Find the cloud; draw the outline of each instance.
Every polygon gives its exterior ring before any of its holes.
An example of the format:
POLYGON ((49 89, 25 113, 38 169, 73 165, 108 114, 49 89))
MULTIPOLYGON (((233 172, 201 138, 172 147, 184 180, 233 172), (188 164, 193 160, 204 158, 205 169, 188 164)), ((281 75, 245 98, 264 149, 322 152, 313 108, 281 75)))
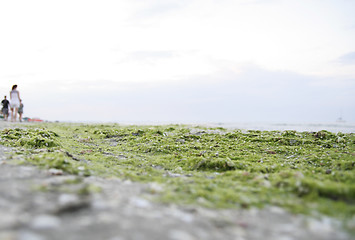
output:
POLYGON ((279 0, 240 0, 239 3, 239 4, 243 5, 254 4, 273 4, 279 0))
MULTIPOLYGON (((344 118, 349 121, 354 121, 355 98, 353 94, 355 90, 355 80, 343 80, 346 84, 337 84, 340 79, 331 79, 301 75, 291 72, 270 71, 254 66, 248 66, 238 73, 226 70, 212 75, 202 75, 170 82, 147 82, 143 83, 125 82, 119 83, 107 80, 81 82, 72 82, 65 84, 56 82, 50 90, 42 91, 41 87, 31 94, 27 92, 22 94, 25 99, 26 113, 51 120, 96 121, 102 121, 191 122, 195 121, 206 122, 274 121, 285 122, 332 121, 339 117, 339 112, 342 108, 344 118)), ((43 85, 43 90, 48 88, 43 85)))
POLYGON ((126 59, 127 61, 131 60, 146 63, 150 63, 154 62, 158 60, 163 60, 171 58, 177 55, 177 52, 173 51, 136 51, 129 53, 126 59))
MULTIPOLYGON (((55 3, 44 1, 13 3, 9 1, 0 4, 0 22, 10 22, 0 26, 0 30, 6 38, 0 38, 0 63, 2 67, 0 78, 4 79, 11 75, 18 79, 30 79, 35 82, 39 79, 129 79, 133 81, 152 81, 164 79, 168 81, 180 75, 209 74, 217 69, 208 60, 226 60, 238 64, 249 62, 274 70, 283 69, 306 74, 344 74, 344 67, 333 68, 334 63, 329 60, 337 58, 341 52, 351 49, 353 35, 340 33, 342 19, 328 12, 333 6, 328 3, 319 11, 319 3, 310 4, 304 0, 287 3, 277 0, 164 0, 142 0, 102 1, 82 1, 62 1, 55 3), (309 4, 309 8, 304 16, 299 18, 309 4), (36 76, 23 76, 28 73, 38 74, 36 76)), ((348 75, 354 76, 354 69, 346 69, 348 75)))
POLYGON ((166 0, 162 1, 158 0, 145 0, 143 1, 139 0, 138 2, 142 3, 143 5, 141 9, 137 11, 135 17, 146 18, 160 16, 162 16, 173 13, 173 12, 178 11, 188 5, 190 1, 182 0, 177 1, 175 0, 166 0))
POLYGON ((338 108, 344 106, 343 111, 353 114, 355 77, 353 40, 355 35, 347 26, 355 24, 349 1, 329 1, 322 3, 318 1, 240 0, 144 0, 71 1, 67 0, 56 3, 41 1, 23 1, 19 4, 8 1, 0 1, 0 21, 9 23, 0 26, 0 32, 7 37, 0 38, 0 92, 8 93, 12 83, 18 83, 25 102, 26 113, 52 120, 97 120, 148 119, 225 121, 252 120, 295 120, 299 119, 332 120, 338 108), (242 68, 246 63, 255 65, 242 68))
POLYGON ((339 63, 347 65, 351 65, 355 64, 355 50, 354 52, 350 52, 338 58, 338 62, 341 62, 339 63))

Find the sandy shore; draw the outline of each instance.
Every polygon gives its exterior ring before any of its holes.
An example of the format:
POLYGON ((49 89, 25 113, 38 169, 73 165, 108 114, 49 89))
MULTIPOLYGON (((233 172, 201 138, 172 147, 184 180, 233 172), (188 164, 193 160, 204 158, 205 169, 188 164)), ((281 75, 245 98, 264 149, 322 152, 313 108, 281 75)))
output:
POLYGON ((6 128, 10 128, 15 126, 22 123, 18 122, 15 122, 5 121, 2 119, 0 119, 0 129, 6 128))
MULTIPOLYGON (((327 218, 316 219, 301 215, 293 215, 278 207, 269 207, 262 210, 257 209, 239 210, 217 210, 191 206, 187 207, 178 206, 173 204, 162 204, 151 201, 154 192, 161 192, 161 186, 154 184, 144 184, 118 179, 106 179, 95 177, 88 177, 84 178, 68 175, 59 175, 55 170, 40 170, 34 166, 16 165, 12 163, 19 157, 13 154, 13 149, 0 146, 0 240, 9 240, 82 239, 125 240, 132 239, 170 239, 174 240, 215 239, 268 239, 272 240, 281 239, 287 240, 298 239, 352 239, 340 227, 340 223, 333 219, 327 218), (101 191, 87 191, 86 195, 81 192, 88 189, 101 189, 101 191)), ((19 126, 19 123, 0 122, 0 128, 19 126)))

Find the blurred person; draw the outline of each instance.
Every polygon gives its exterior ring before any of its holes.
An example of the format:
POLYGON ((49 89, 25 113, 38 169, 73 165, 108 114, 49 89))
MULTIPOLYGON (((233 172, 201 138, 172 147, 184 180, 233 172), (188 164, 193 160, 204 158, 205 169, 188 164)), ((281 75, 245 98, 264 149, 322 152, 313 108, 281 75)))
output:
POLYGON ((5 122, 6 121, 7 121, 9 115, 9 111, 8 107, 9 105, 9 101, 7 100, 7 96, 4 96, 4 98, 1 103, 2 105, 1 113, 3 114, 5 122))
POLYGON ((11 118, 11 122, 16 121, 18 110, 18 109, 20 105, 20 94, 18 90, 17 89, 17 85, 13 85, 12 89, 10 93, 10 100, 11 118))
POLYGON ((20 104, 18 110, 19 117, 19 121, 22 122, 23 106, 24 108, 24 106, 21 99, 20 100, 20 104))

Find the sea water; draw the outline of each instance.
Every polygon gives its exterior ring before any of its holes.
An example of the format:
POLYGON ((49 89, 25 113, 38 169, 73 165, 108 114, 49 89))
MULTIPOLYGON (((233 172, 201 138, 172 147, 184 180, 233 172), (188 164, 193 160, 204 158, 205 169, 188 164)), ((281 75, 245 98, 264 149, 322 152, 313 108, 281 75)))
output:
POLYGON ((301 132, 305 131, 314 132, 325 130, 336 133, 338 132, 349 133, 355 133, 355 123, 339 122, 317 123, 285 123, 279 122, 281 123, 273 122, 241 122, 239 123, 212 123, 207 125, 214 127, 221 127, 229 129, 253 130, 269 131, 276 130, 284 131, 285 130, 293 130, 301 132))
POLYGON ((185 124, 194 126, 215 127, 219 127, 229 129, 252 130, 271 131, 275 130, 282 131, 289 130, 293 130, 301 132, 307 131, 308 132, 315 132, 323 130, 336 133, 338 132, 347 133, 355 133, 355 123, 345 122, 331 122, 315 123, 317 122, 309 123, 296 123, 274 122, 212 122, 168 122, 170 121, 162 122, 157 122, 153 121, 149 122, 143 122, 132 121, 128 122, 118 122, 116 123, 127 125, 135 124, 138 125, 158 125, 181 124, 185 124))

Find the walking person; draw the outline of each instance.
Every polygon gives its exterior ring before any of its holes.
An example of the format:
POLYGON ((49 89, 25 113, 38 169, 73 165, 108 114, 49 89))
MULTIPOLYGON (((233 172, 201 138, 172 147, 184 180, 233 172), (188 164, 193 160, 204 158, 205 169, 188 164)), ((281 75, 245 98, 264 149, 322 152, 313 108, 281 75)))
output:
POLYGON ((17 89, 17 85, 13 85, 12 89, 10 93, 10 100, 11 118, 11 122, 16 121, 18 110, 18 109, 20 105, 20 94, 18 90, 17 89))
POLYGON ((24 108, 24 106, 21 99, 20 100, 20 104, 18 110, 19 117, 19 121, 22 122, 23 106, 24 108))
POLYGON ((9 115, 9 111, 8 107, 9 105, 9 101, 7 100, 7 96, 4 96, 4 98, 1 103, 2 105, 1 114, 2 112, 5 121, 7 121, 9 115))

